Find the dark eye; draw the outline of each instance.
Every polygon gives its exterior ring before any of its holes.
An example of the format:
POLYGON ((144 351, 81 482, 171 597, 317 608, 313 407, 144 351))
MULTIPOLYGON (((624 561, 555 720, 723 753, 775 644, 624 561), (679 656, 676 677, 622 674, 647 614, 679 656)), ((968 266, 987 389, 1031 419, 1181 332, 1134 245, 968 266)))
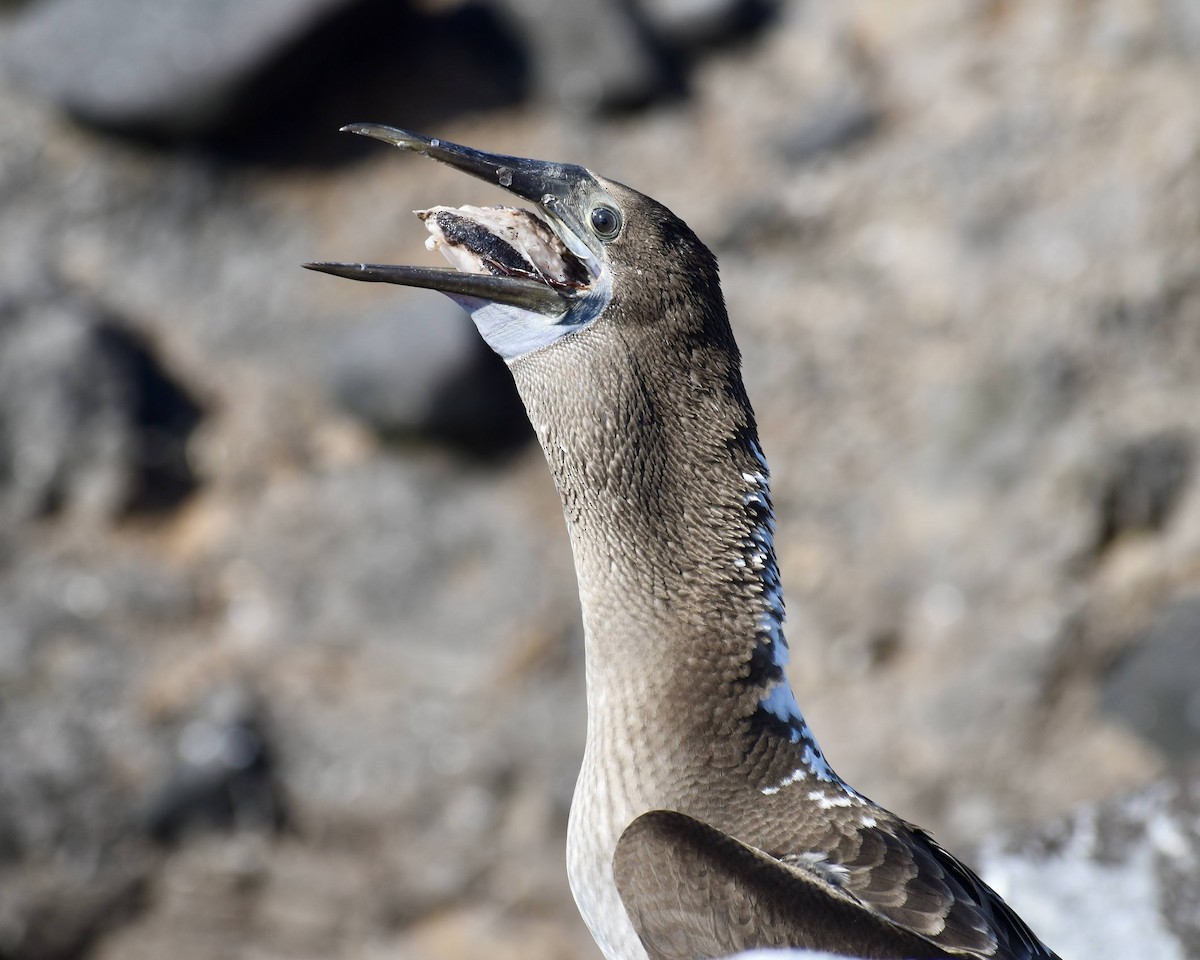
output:
POLYGON ((590 217, 593 230, 603 239, 612 239, 619 232, 621 224, 620 214, 609 206, 596 206, 591 212, 590 217))

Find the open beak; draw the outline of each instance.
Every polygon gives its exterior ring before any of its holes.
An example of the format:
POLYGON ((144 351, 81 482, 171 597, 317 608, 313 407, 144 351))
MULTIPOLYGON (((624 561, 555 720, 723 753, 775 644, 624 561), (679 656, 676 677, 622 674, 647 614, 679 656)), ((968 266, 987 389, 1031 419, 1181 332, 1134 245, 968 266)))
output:
MULTIPOLYGON (((583 266, 594 261, 595 252, 570 213, 572 195, 582 181, 591 175, 581 167, 490 153, 378 124, 358 123, 345 126, 341 130, 368 136, 434 159, 486 181, 494 183, 521 198, 537 205, 550 227, 583 266)), ((458 269, 358 263, 304 263, 308 269, 356 280, 393 283, 436 290, 454 296, 512 305, 550 317, 562 316, 569 310, 575 293, 569 288, 524 276, 506 275, 502 272, 462 272, 458 269)))

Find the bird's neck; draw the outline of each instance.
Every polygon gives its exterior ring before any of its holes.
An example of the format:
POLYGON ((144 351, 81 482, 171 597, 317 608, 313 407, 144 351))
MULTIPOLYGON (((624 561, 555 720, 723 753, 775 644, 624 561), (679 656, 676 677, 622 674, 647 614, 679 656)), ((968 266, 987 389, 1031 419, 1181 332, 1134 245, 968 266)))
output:
POLYGON ((742 383, 736 350, 701 340, 661 350, 655 342, 624 342, 620 331, 612 331, 605 350, 534 354, 513 369, 560 494, 573 549, 585 627, 590 727, 609 724, 613 736, 694 738, 706 744, 722 743, 740 755, 752 739, 767 736, 809 750, 811 763, 825 765, 799 711, 783 668, 788 659, 767 467, 742 383))

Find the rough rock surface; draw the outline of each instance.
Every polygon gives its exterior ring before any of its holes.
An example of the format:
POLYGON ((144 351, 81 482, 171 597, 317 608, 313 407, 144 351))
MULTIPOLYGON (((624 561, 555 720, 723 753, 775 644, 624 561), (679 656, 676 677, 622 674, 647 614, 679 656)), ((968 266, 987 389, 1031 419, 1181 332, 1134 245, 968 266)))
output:
MULTIPOLYGON (((316 258, 431 263, 412 209, 501 199, 484 184, 334 130, 338 121, 437 122, 430 133, 504 152, 578 161, 664 200, 716 248, 773 479, 796 692, 827 753, 847 780, 960 851, 1022 823, 1077 822, 1121 795, 1183 796, 1149 785, 1195 754, 1194 704, 1167 682, 1189 665, 1200 573, 1200 377, 1200 32, 1187 0, 988 0, 790 4, 744 43, 690 61, 684 99, 586 123, 547 97, 518 102, 528 79, 494 30, 497 11, 475 5, 402 7, 418 38, 386 69, 346 70, 326 97, 319 55, 261 153, 262 127, 193 149, 152 148, 79 127, 35 87, 0 78, 0 908, 0 955, 13 958, 595 958, 562 875, 563 833, 583 732, 580 632, 569 553, 552 485, 534 448, 487 461, 431 432, 389 429, 387 407, 347 403, 344 381, 427 411, 444 379, 391 385, 369 346, 384 313, 432 313, 432 296, 306 274, 297 265, 316 258), (328 125, 329 161, 352 139, 359 153, 311 166, 312 130, 296 118, 328 125)), ((1180 866, 1149 802, 1124 808, 1129 861, 1180 866)), ((0 7, 0 47, 9 45, 50 0, 0 7)), ((407 327, 408 370, 432 371, 439 346, 407 327)), ((1100 910, 1088 934, 1125 943, 1119 910, 1100 910)), ((1165 918, 1183 886, 1137 887, 1165 918)), ((392 29, 360 38, 364 49, 396 49, 392 29)), ((1013 872, 1012 898, 1025 906, 1030 870, 1013 872)), ((1036 882, 1055 883, 1052 857, 1036 882)))

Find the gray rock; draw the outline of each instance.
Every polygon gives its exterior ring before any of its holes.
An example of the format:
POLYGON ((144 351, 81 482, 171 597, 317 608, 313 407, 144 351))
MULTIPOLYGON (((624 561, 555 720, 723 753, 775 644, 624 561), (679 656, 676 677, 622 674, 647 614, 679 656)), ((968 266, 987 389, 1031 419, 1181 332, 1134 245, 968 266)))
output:
POLYGON ((24 309, 13 309, 0 329, 0 518, 18 520, 66 510, 103 518, 130 511, 170 509, 187 496, 196 484, 187 459, 187 441, 201 418, 201 408, 157 360, 149 344, 132 330, 75 301, 62 299, 33 304, 24 309))
POLYGON ((403 298, 408 307, 342 336, 330 353, 326 371, 330 393, 343 409, 381 435, 392 439, 425 438, 446 442, 483 455, 505 452, 529 436, 526 418, 506 369, 482 342, 466 314, 450 301, 427 296, 403 298))
POLYGON ((1190 0, 1162 0, 1160 6, 1163 31, 1169 45, 1176 50, 1189 56, 1200 56, 1200 7, 1190 0))
POLYGON ((74 864, 75 874, 70 876, 62 868, 45 871, 28 867, 19 878, 1 875, 5 884, 5 897, 0 907, 0 947, 5 956, 25 960, 70 960, 84 955, 106 933, 125 924, 142 910, 147 902, 148 871, 142 858, 107 857, 99 863, 87 865, 74 864))
POLYGON ((533 89, 540 97, 574 112, 590 113, 645 103, 676 84, 675 78, 650 37, 630 15, 628 5, 617 0, 596 0, 590 3, 563 3, 556 0, 500 0, 530 47, 534 74, 533 89))
POLYGON ((1168 433, 1142 438, 1125 444, 1112 456, 1100 495, 1096 552, 1102 551, 1123 533, 1161 530, 1168 521, 1191 476, 1194 445, 1189 437, 1178 433, 1168 433))
POLYGON ((1065 958, 1112 960, 1145 957, 1157 960, 1189 960, 1200 955, 1200 771, 1160 781, 1124 797, 1096 805, 1086 805, 1065 819, 1041 828, 988 842, 980 853, 982 876, 1011 903, 1045 942, 1065 958))
POLYGON ((176 843, 197 828, 230 830, 236 828, 273 832, 282 829, 288 821, 287 805, 276 771, 277 762, 267 719, 261 701, 244 687, 233 683, 210 691, 193 715, 179 725, 172 770, 150 801, 145 812, 145 828, 151 837, 162 843, 176 843))
POLYGON ((47 0, 30 6, 3 45, 5 65, 15 78, 78 117, 104 127, 138 130, 170 135, 193 134, 208 129, 259 68, 347 0, 47 0))
POLYGON ((155 858, 130 830, 138 798, 138 769, 155 754, 154 738, 138 727, 130 702, 133 658, 128 638, 108 631, 104 618, 122 606, 110 594, 111 583, 49 558, 30 545, 8 566, 0 590, 0 757, 0 955, 23 958, 64 958, 76 956, 97 936, 139 910, 155 858))
POLYGON ((776 4, 768 0, 757 2, 753 0, 643 0, 638 6, 645 20, 658 36, 672 46, 680 48, 693 48, 725 40, 770 17, 776 4))
POLYGON ((1160 612, 1144 635, 1136 638, 1106 678, 1102 691, 1103 707, 1155 746, 1170 760, 1180 763, 1195 759, 1200 753, 1200 596, 1193 595, 1170 602, 1160 612))
POLYGON ((805 115, 791 131, 784 134, 779 141, 779 151, 785 160, 793 164, 803 164, 832 153, 847 149, 875 133, 882 119, 882 110, 867 90, 852 86, 832 93, 809 108, 805 115))
POLYGON ((97 343, 94 318, 84 309, 68 304, 49 304, 10 317, 0 331, 0 514, 11 520, 43 515, 65 506, 105 517, 118 511, 129 483, 127 469, 132 443, 128 415, 131 402, 127 386, 97 343))

